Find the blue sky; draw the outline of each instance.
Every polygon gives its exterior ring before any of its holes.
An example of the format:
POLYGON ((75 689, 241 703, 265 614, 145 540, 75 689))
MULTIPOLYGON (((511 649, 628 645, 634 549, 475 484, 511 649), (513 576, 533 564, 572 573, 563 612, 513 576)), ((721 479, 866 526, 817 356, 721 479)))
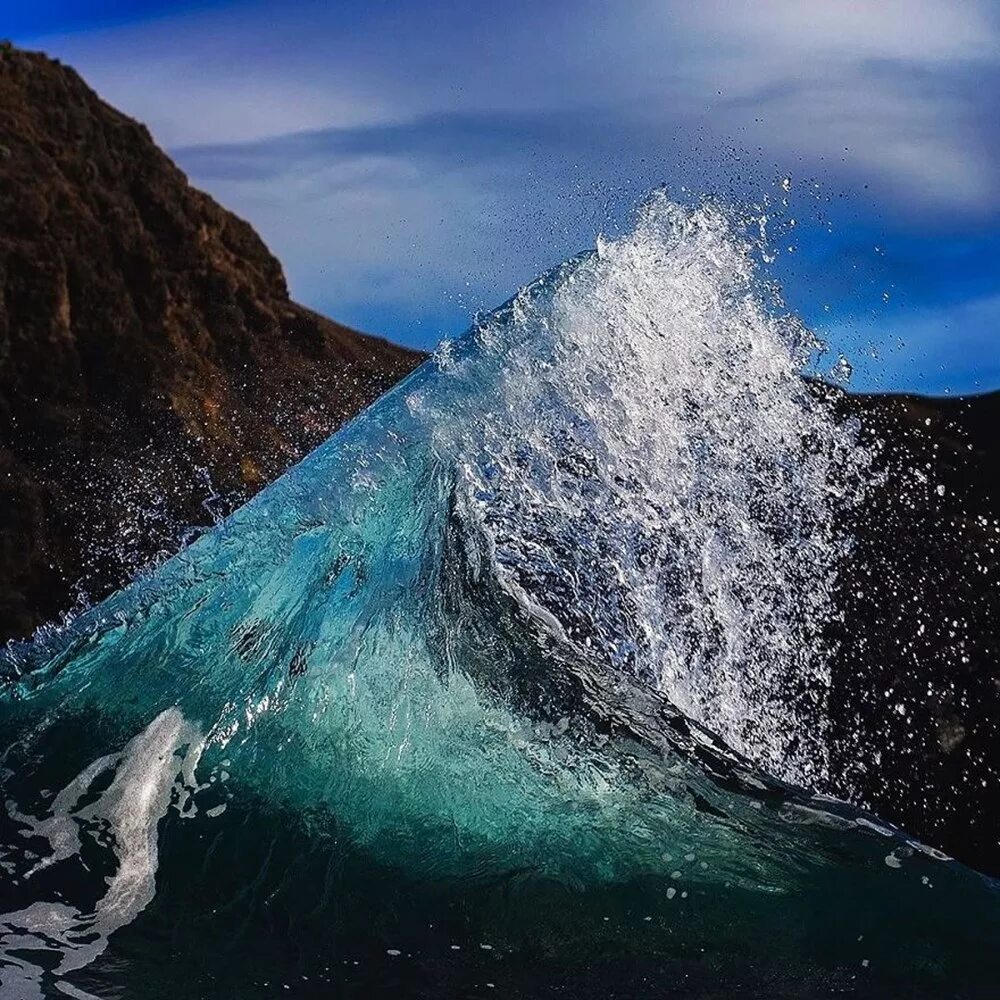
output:
POLYGON ((586 0, 493 4, 441 2, 190 2, 99 0, 36 2, 4 11, 0 32, 74 64, 106 99, 144 121, 195 182, 251 221, 282 260, 297 298, 344 322, 423 347, 463 330, 476 310, 496 305, 537 273, 625 224, 635 203, 660 182, 679 193, 715 192, 750 202, 781 197, 780 179, 793 179, 786 215, 799 225, 780 234, 775 270, 790 304, 854 362, 856 387, 964 392, 1000 386, 1000 7, 994 0, 701 0, 586 0))

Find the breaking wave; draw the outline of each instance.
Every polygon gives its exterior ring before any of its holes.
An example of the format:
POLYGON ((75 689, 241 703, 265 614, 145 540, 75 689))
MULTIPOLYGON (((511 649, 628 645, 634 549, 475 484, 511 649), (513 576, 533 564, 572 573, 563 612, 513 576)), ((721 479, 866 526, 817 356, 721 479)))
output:
POLYGON ((281 985, 306 994, 319 983, 460 996, 505 984, 509 995, 605 995, 625 977, 668 977, 677 996, 713 989, 799 996, 830 987, 870 995, 974 991, 981 985, 973 956, 1000 930, 995 886, 890 827, 827 796, 826 704, 836 569, 850 551, 838 514, 858 500, 871 456, 801 371, 823 346, 769 299, 754 270, 755 244, 720 206, 680 207, 659 194, 644 207, 632 232, 555 268, 452 344, 256 499, 166 564, 56 633, 9 653, 0 698, 4 814, 0 819, 0 986, 26 995, 273 996, 281 985))

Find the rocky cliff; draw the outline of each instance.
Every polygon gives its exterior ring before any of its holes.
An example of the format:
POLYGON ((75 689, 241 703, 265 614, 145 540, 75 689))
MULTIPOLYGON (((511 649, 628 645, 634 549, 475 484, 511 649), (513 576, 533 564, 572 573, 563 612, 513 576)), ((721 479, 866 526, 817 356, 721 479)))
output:
POLYGON ((150 558, 178 547, 183 526, 206 524, 251 495, 415 366, 419 355, 331 322, 290 301, 282 268, 250 226, 189 185, 183 173, 156 147, 145 127, 103 103, 71 68, 6 44, 0 48, 0 639, 24 635, 86 598, 102 597, 150 558))
POLYGON ((843 412, 859 422, 861 437, 876 449, 870 493, 847 517, 844 530, 854 543, 847 564, 841 568, 835 602, 842 617, 833 627, 834 654, 828 710, 832 726, 830 769, 834 793, 863 802, 925 842, 939 846, 981 870, 1000 874, 1000 549, 1000 393, 954 399, 834 394, 843 412))

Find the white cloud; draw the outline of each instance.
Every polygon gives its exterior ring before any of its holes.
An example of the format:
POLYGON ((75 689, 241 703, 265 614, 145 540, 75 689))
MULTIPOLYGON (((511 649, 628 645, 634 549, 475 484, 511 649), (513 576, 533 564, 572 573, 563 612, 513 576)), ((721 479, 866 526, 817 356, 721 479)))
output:
POLYGON ((381 328, 402 337, 411 316, 467 316, 473 307, 492 305, 545 266, 579 249, 603 221, 599 205, 633 181, 627 200, 641 196, 644 183, 717 185, 726 171, 768 184, 780 173, 821 179, 824 193, 857 192, 866 186, 883 216, 933 226, 961 226, 1000 212, 1000 129, 993 95, 1000 82, 1000 11, 988 0, 675 0, 586 0, 458 5, 447 0, 349 5, 290 0, 176 15, 153 22, 34 41, 77 67, 105 98, 147 123, 198 183, 252 221, 286 265, 292 288, 302 300, 365 326, 364 302, 386 306, 403 325, 381 328), (238 150, 229 170, 225 151, 193 152, 185 147, 256 141, 309 130, 327 130, 332 140, 238 150), (442 120, 464 121, 449 132, 442 120))
POLYGON ((920 196, 944 207, 974 207, 1000 200, 995 148, 985 148, 974 112, 983 99, 977 88, 1000 78, 1000 35, 991 6, 947 0, 710 0, 608 4, 603 2, 456 6, 435 0, 419 5, 376 4, 353 10, 304 0, 275 9, 273 4, 242 6, 36 41, 78 66, 107 99, 145 121, 167 147, 250 140, 310 129, 408 121, 423 115, 496 111, 526 112, 592 108, 655 121, 665 137, 678 125, 696 121, 719 149, 736 140, 761 145, 772 160, 834 164, 840 173, 920 196))
POLYGON ((745 0, 706 0, 677 10, 693 31, 727 37, 732 45, 743 48, 758 62, 780 58, 798 65, 819 58, 840 62, 870 59, 894 59, 927 63, 959 59, 996 59, 997 27, 986 5, 945 0, 771 0, 762 3, 745 0))
POLYGON ((391 117, 394 109, 343 60, 327 56, 323 51, 336 44, 320 30, 311 36, 307 24, 279 28, 266 6, 242 11, 236 8, 179 14, 161 19, 25 41, 73 65, 108 102, 148 124, 159 142, 169 148, 202 143, 242 142, 310 129, 332 126, 349 126, 391 117))
POLYGON ((629 5, 615 29, 614 51, 627 54, 627 61, 611 60, 616 87, 652 80, 661 65, 661 107, 674 105, 701 112, 703 127, 721 147, 735 138, 762 147, 765 155, 793 171, 799 161, 857 182, 881 185, 891 202, 893 193, 910 201, 917 195, 926 207, 978 209, 1000 203, 996 123, 984 142, 985 93, 996 86, 1000 71, 1000 34, 996 9, 985 3, 955 3, 950 0, 775 0, 704 0, 698 3, 646 3, 629 5))

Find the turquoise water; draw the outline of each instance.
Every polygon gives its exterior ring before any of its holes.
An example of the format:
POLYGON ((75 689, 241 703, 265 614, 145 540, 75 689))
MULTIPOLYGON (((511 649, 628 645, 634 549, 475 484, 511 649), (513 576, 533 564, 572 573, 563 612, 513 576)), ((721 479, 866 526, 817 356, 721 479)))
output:
POLYGON ((257 498, 171 560, 68 625, 8 654, 0 696, 4 814, 0 822, 0 996, 360 996, 382 991, 415 996, 991 996, 990 946, 1000 931, 998 886, 874 818, 823 795, 827 623, 836 561, 851 545, 834 530, 835 514, 861 492, 869 457, 797 375, 819 348, 800 325, 765 302, 748 247, 721 209, 681 209, 660 198, 647 205, 632 234, 560 266, 452 344, 257 498))

